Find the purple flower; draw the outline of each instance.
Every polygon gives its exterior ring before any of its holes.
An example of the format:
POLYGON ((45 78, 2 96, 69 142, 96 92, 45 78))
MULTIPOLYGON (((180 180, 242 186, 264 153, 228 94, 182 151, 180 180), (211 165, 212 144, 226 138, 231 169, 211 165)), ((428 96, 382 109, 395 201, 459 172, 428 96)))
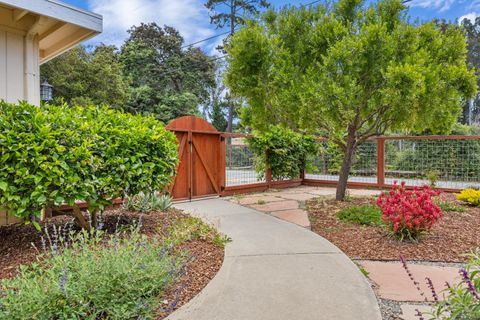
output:
POLYGON ((461 268, 460 271, 459 271, 462 276, 463 280, 467 286, 468 291, 478 300, 480 300, 480 296, 477 291, 472 281, 469 276, 468 272, 465 268, 461 268))
POLYGON ((414 315, 420 318, 418 319, 420 320, 424 320, 424 319, 423 315, 419 309, 415 309, 416 312, 418 312, 414 315))
POLYGON ((439 300, 438 296, 433 284, 432 280, 430 278, 426 277, 427 283, 428 286, 431 291, 432 296, 435 302, 438 302, 439 300))

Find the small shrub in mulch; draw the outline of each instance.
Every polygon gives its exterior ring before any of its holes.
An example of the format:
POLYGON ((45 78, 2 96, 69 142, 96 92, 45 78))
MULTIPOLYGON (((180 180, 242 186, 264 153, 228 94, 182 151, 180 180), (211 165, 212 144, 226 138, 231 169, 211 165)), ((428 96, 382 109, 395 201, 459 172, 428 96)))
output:
POLYGON ((393 237, 390 230, 384 226, 374 225, 358 225, 341 221, 337 216, 338 212, 345 209, 367 205, 374 206, 377 198, 353 198, 348 202, 341 202, 328 198, 317 198, 307 202, 312 231, 324 237, 336 245, 349 256, 356 259, 398 261, 400 254, 409 260, 426 261, 463 262, 469 259, 464 255, 473 251, 480 246, 480 207, 465 206, 452 194, 442 194, 435 200, 450 203, 454 206, 460 206, 463 210, 445 213, 417 243, 409 241, 402 242, 393 237))
POLYGON ((360 225, 383 225, 381 210, 375 205, 369 205, 365 205, 350 207, 340 210, 337 214, 338 219, 342 221, 360 225))
POLYGON ((172 209, 167 212, 153 212, 149 214, 141 214, 120 208, 108 210, 101 222, 103 230, 94 233, 95 237, 85 235, 87 231, 78 229, 65 217, 58 217, 42 225, 44 233, 39 233, 34 227, 23 225, 0 227, 0 318, 26 318, 24 312, 34 311, 41 318, 55 318, 74 317, 98 319, 103 318, 153 318, 162 319, 196 295, 215 276, 223 261, 223 247, 228 240, 209 226, 180 211, 172 209), (30 306, 27 310, 16 305, 30 306), (80 303, 89 299, 89 303, 80 303))

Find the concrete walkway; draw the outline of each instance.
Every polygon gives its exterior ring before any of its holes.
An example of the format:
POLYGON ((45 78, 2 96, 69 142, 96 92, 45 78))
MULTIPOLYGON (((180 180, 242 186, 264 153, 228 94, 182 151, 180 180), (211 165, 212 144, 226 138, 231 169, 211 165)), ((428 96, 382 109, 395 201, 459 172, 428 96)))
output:
POLYGON ((226 248, 224 264, 217 275, 197 297, 171 315, 166 319, 173 320, 323 320, 381 320, 377 302, 371 287, 355 265, 336 247, 321 237, 301 227, 245 207, 220 199, 212 199, 174 205, 213 224, 223 233, 231 237, 233 241, 226 248))

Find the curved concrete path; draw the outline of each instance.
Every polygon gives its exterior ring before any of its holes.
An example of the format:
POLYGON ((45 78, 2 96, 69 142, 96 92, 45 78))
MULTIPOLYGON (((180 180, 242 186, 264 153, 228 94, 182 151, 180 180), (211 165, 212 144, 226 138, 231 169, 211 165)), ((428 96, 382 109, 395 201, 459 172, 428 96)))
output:
POLYGON ((219 272, 201 293, 166 319, 172 320, 331 320, 381 320, 378 304, 372 289, 358 269, 339 249, 323 238, 303 228, 256 211, 221 199, 211 199, 174 205, 213 224, 223 233, 231 237, 233 241, 227 245, 224 262, 219 272))

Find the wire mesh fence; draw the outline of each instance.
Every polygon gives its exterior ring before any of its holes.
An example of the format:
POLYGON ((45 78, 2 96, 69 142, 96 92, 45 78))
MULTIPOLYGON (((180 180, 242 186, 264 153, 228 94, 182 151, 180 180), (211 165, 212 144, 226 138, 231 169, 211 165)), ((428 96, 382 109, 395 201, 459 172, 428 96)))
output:
MULTIPOLYGON (((387 185, 391 185, 396 181, 404 181, 407 186, 420 186, 426 184, 434 184, 438 187, 448 189, 480 188, 480 137, 451 137, 447 136, 433 137, 423 136, 425 137, 398 137, 376 138, 368 141, 357 148, 348 182, 356 182, 367 183, 373 186, 380 186, 380 181, 387 185), (383 171, 383 175, 378 173, 378 152, 379 140, 385 141, 385 149, 383 171)), ((329 141, 321 140, 320 145, 320 151, 313 161, 313 166, 307 170, 306 179, 322 181, 338 181, 343 156, 339 148, 329 141)))
MULTIPOLYGON (((314 158, 313 165, 307 169, 305 177, 312 180, 338 181, 343 158, 342 152, 338 146, 328 141, 322 140, 318 142, 319 144, 319 154, 314 158)), ((356 182, 373 183, 377 183, 377 142, 372 140, 365 143, 359 146, 353 160, 350 178, 349 181, 356 182)))
POLYGON ((256 165, 256 160, 254 154, 246 143, 245 138, 241 137, 237 137, 227 141, 226 148, 226 187, 230 186, 247 185, 265 181, 264 175, 258 175, 255 169, 256 165))
POLYGON ((480 187, 480 139, 438 139, 432 140, 428 139, 410 140, 405 140, 401 139, 385 141, 385 183, 392 184, 394 180, 405 181, 407 185, 414 186, 434 183, 437 187, 451 189, 461 189, 469 187, 480 187))

